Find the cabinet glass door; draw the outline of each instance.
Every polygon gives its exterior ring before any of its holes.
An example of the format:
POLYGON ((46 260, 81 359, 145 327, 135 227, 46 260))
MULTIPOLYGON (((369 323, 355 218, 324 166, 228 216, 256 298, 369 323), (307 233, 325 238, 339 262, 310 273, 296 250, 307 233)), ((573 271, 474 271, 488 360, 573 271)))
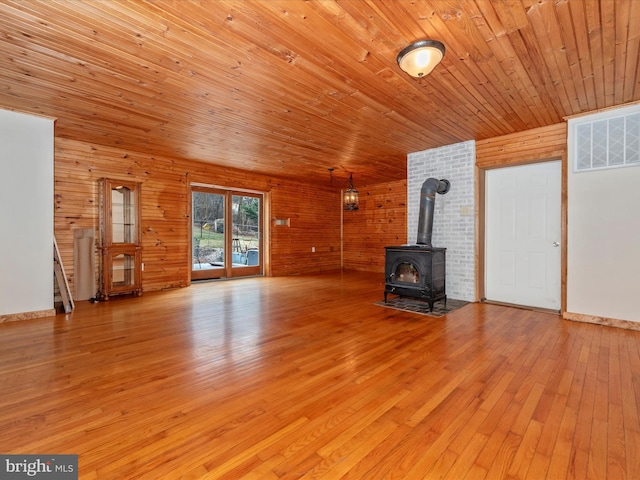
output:
POLYGON ((112 209, 111 216, 111 239, 112 243, 136 243, 135 233, 136 231, 136 205, 135 191, 126 186, 120 185, 115 185, 111 191, 111 205, 112 209))
POLYGON ((112 271, 111 272, 112 286, 115 290, 120 287, 129 287, 136 284, 135 269, 135 255, 124 253, 113 256, 111 264, 112 271))

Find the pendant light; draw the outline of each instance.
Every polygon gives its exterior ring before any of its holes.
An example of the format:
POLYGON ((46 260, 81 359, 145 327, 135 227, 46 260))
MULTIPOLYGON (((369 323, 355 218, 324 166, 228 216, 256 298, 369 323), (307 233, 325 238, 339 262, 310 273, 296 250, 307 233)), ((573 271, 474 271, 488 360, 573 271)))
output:
POLYGON ((359 196, 358 192, 353 185, 352 174, 350 174, 349 184, 350 183, 349 189, 345 190, 343 197, 344 210, 358 210, 359 196))

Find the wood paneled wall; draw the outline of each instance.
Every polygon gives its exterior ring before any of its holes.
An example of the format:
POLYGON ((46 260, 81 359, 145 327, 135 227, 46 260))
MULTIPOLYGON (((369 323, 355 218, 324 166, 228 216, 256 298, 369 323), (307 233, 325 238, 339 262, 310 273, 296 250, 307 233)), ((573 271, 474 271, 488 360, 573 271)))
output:
POLYGON ((344 252, 343 265, 345 269, 357 270, 384 273, 385 251, 383 247, 407 243, 407 180, 402 180, 381 184, 359 187, 359 211, 345 211, 343 222, 343 246, 344 252))
POLYGON ((476 141, 476 167, 481 168, 492 168, 498 166, 514 165, 547 159, 556 159, 561 158, 565 155, 567 147, 567 124, 563 122, 558 124, 528 130, 512 134, 476 141))
POLYGON ((272 274, 278 276, 326 271, 332 269, 340 269, 340 215, 342 205, 340 191, 326 191, 313 185, 288 183, 286 188, 273 188, 272 203, 272 218, 288 220, 289 226, 271 225, 271 242, 272 274))
POLYGON ((207 163, 163 158, 60 138, 55 139, 55 233, 72 290, 74 278, 73 251, 73 230, 88 228, 98 231, 98 178, 109 177, 142 182, 142 255, 145 268, 143 275, 143 289, 149 291, 188 285, 190 280, 189 185, 193 182, 271 192, 271 218, 291 218, 290 227, 272 227, 271 244, 271 274, 276 275, 288 275, 336 270, 340 268, 340 192, 334 188, 320 188, 254 174, 248 171, 218 167, 207 163), (312 247, 316 248, 316 254, 311 253, 312 247))

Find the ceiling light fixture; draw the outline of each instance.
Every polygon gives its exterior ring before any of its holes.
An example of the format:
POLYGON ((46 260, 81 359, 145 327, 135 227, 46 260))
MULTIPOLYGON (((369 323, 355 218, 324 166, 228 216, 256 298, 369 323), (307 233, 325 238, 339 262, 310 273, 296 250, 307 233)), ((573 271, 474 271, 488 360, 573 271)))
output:
POLYGON ((439 64, 443 57, 445 52, 445 47, 441 42, 433 40, 421 40, 413 43, 402 50, 397 57, 397 63, 402 70, 414 77, 420 78, 428 74, 439 64))
POLYGON ((349 189, 344 191, 343 198, 344 210, 358 210, 359 198, 359 194, 357 190, 353 187, 352 174, 350 174, 349 185, 350 183, 349 189))

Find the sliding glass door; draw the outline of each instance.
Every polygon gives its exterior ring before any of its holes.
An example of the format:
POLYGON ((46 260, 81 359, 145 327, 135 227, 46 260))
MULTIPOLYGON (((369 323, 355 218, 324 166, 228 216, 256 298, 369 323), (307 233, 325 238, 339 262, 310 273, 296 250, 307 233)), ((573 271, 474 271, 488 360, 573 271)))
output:
POLYGON ((225 267, 225 203, 226 193, 192 186, 192 279, 199 279, 220 278, 226 276, 225 267))
POLYGON ((258 193, 251 193, 197 186, 192 186, 192 280, 236 277, 262 274, 263 253, 262 242, 262 195, 258 193))

